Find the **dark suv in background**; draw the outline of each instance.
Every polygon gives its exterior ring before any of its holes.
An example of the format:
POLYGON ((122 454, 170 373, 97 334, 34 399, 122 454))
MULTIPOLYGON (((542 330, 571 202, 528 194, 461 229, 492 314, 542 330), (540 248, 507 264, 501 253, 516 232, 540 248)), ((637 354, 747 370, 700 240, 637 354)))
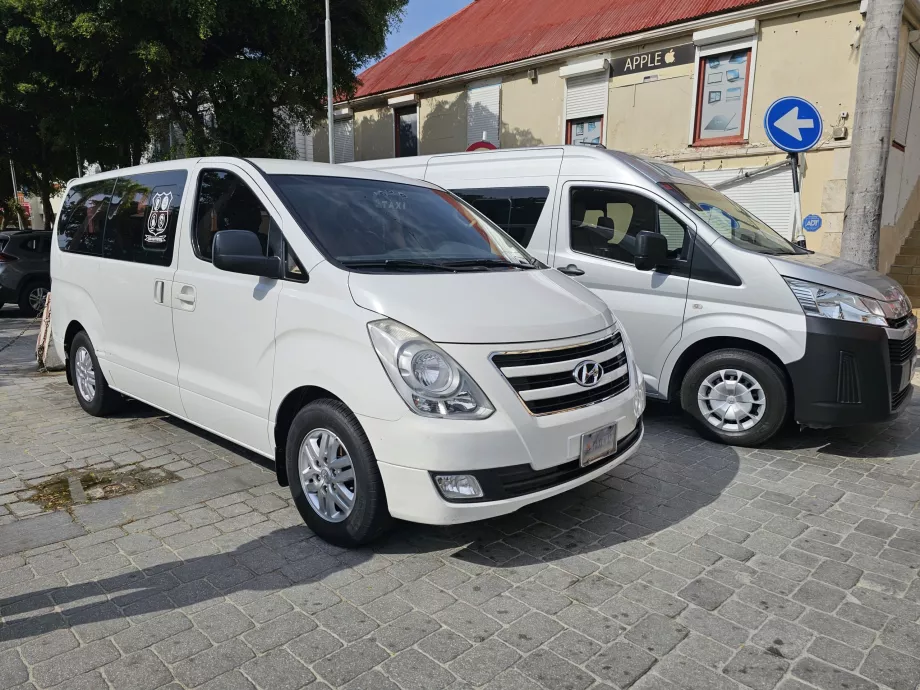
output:
POLYGON ((5 303, 16 303, 23 315, 33 316, 43 309, 45 299, 50 289, 50 254, 52 233, 47 231, 16 231, 0 231, 0 308, 5 303))

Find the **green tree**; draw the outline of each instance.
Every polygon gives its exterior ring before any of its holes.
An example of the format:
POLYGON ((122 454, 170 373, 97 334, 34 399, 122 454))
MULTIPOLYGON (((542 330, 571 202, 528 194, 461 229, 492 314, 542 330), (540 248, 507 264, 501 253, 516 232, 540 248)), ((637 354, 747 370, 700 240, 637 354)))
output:
MULTIPOLYGON (((23 10, 59 50, 72 58, 81 74, 113 73, 115 84, 140 86, 144 92, 143 112, 161 119, 152 123, 153 130, 175 124, 181 130, 185 155, 283 155, 291 149, 290 124, 298 123, 308 127, 322 111, 325 98, 324 0, 71 0, 10 0, 23 10)), ((339 93, 352 93, 357 84, 356 74, 363 65, 383 54, 387 32, 400 19, 407 0, 332 0, 335 87, 339 93)))
POLYGON ((14 0, 0 0, 0 155, 16 162, 19 184, 41 197, 45 218, 53 218, 50 200, 61 183, 77 174, 81 161, 97 162, 106 168, 138 161, 148 138, 141 90, 120 82, 110 65, 97 65, 95 70, 83 70, 73 57, 59 50, 14 0))

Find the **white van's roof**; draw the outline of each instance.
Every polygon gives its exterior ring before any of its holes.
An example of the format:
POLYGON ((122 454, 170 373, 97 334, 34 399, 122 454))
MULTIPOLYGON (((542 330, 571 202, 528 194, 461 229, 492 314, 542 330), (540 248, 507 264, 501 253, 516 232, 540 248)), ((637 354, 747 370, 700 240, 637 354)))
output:
POLYGON ((338 164, 318 163, 283 159, 220 157, 202 157, 171 160, 111 170, 70 180, 68 184, 80 184, 126 176, 161 171, 171 171, 191 168, 199 163, 208 164, 242 164, 249 163, 268 175, 302 175, 364 179, 409 184, 426 187, 434 186, 421 180, 404 178, 387 172, 360 168, 338 164))

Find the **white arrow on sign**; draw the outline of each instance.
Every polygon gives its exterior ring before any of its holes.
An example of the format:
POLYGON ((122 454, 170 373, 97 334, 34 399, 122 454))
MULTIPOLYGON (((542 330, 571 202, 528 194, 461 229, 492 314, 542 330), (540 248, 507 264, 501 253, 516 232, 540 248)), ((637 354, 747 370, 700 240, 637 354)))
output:
POLYGON ((774 123, 777 128, 799 141, 803 140, 801 129, 811 129, 815 127, 814 119, 799 119, 799 109, 797 105, 780 118, 774 123))

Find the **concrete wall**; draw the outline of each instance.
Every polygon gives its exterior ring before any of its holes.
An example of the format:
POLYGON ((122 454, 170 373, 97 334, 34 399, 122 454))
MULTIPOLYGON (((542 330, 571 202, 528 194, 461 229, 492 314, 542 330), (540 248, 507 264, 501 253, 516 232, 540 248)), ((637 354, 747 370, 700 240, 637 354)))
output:
POLYGON ((536 83, 532 82, 526 71, 504 77, 502 86, 500 146, 506 148, 560 144, 565 140, 564 120, 565 80, 559 76, 559 65, 539 67, 536 83))
POLYGON ((390 158, 395 157, 395 126, 393 109, 387 106, 365 110, 356 110, 354 114, 355 127, 354 140, 355 149, 354 153, 356 161, 390 158))
POLYGON ((453 89, 424 94, 419 105, 419 153, 423 155, 464 151, 467 147, 467 94, 464 88, 453 89))

